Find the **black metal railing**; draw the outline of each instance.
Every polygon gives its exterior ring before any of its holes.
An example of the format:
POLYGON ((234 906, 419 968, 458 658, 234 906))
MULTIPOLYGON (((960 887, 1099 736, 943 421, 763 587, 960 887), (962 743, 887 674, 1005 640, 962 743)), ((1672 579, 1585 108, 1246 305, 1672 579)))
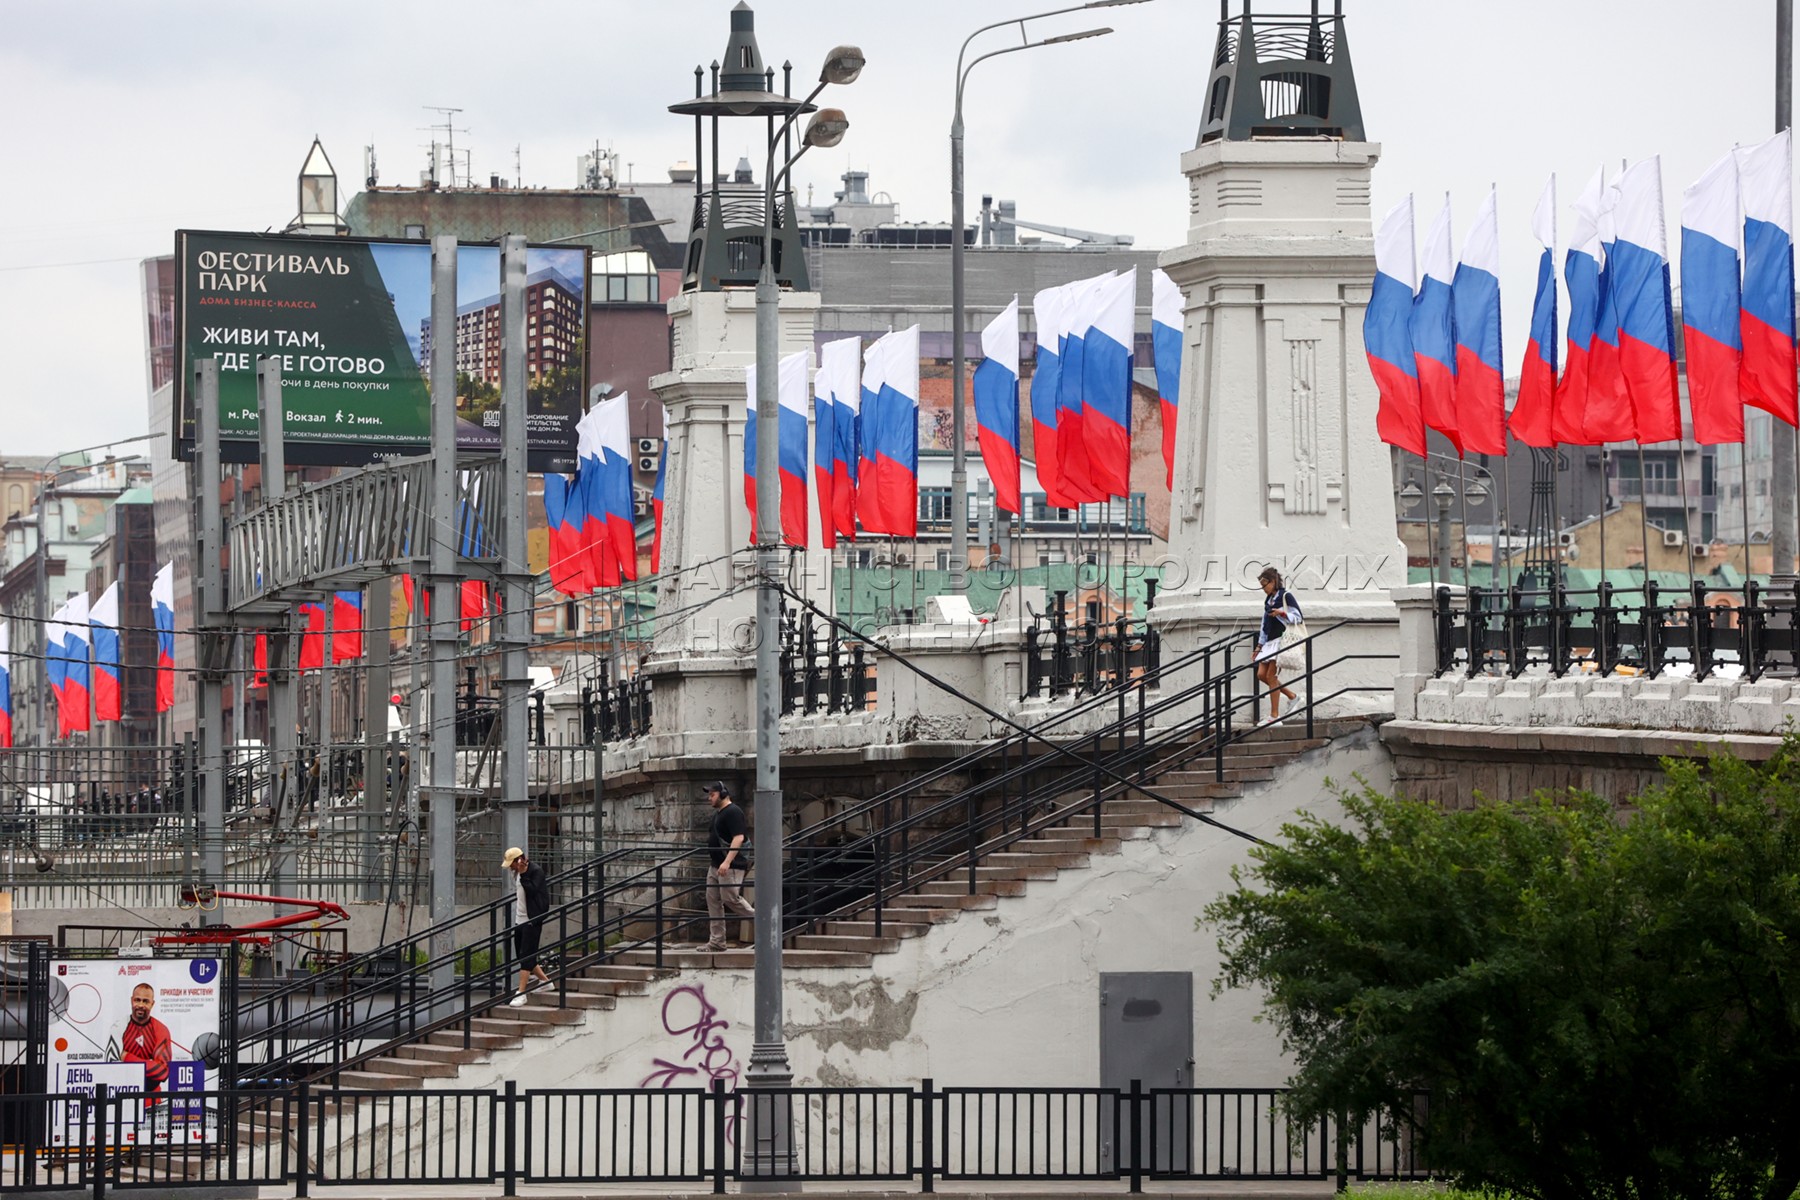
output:
MULTIPOLYGON (((1164 795, 1147 781, 1204 762, 1218 783, 1225 780, 1226 749, 1262 727, 1263 692, 1255 677, 1254 634, 1234 633, 1152 671, 984 749, 984 773, 947 799, 934 797, 930 784, 944 772, 970 771, 966 759, 928 773, 790 837, 784 891, 785 932, 812 932, 830 920, 871 920, 879 937, 887 908, 927 883, 957 881, 976 893, 983 859, 1056 826, 1086 826, 1102 838, 1107 803, 1122 800, 1150 801, 1190 816, 1201 815, 1164 795), (1068 736, 1110 708, 1110 718, 1087 732, 1068 736), (1180 684, 1163 678, 1180 671, 1180 684)), ((1351 662, 1394 659, 1392 655, 1319 653, 1320 642, 1339 627, 1315 631, 1298 646, 1305 669, 1283 673, 1283 682, 1301 692, 1285 717, 1304 738, 1314 738, 1321 709, 1351 693, 1386 689, 1351 682, 1331 687, 1327 679, 1351 662)))
POLYGON ((1155 671, 1160 661, 1161 634, 1146 620, 1134 620, 1121 616, 1109 622, 1100 620, 1093 604, 1084 620, 1070 623, 1067 590, 1057 590, 1046 614, 1035 614, 1025 633, 1024 698, 1096 694, 1128 685, 1132 679, 1155 671))
POLYGON ((874 706, 877 688, 875 656, 860 639, 846 638, 836 626, 821 627, 810 611, 797 613, 790 607, 783 607, 779 664, 783 715, 868 712, 874 706))
POLYGON ((1435 675, 1504 673, 1516 678, 1535 666, 1559 677, 1574 671, 1607 675, 1621 671, 1655 677, 1676 666, 1703 680, 1729 665, 1752 681, 1772 671, 1790 675, 1800 663, 1800 622, 1796 622, 1795 593, 1749 581, 1740 589, 1717 588, 1698 581, 1689 588, 1664 588, 1651 579, 1634 589, 1603 582, 1590 589, 1569 589, 1554 581, 1547 587, 1472 587, 1459 595, 1447 586, 1436 589, 1434 607, 1435 675))
POLYGON ((10 1153, 0 1158, 0 1192, 82 1191, 96 1200, 113 1191, 222 1186, 292 1187, 301 1200, 314 1188, 356 1184, 388 1187, 498 1186, 510 1198, 522 1184, 674 1184, 722 1195, 730 1184, 765 1182, 902 1183, 931 1193, 939 1182, 1082 1181, 1140 1194, 1147 1182, 1336 1180, 1425 1180, 1432 1175, 1416 1148, 1429 1119, 1428 1096, 1356 1124, 1289 1116, 1282 1089, 1040 1086, 937 1087, 929 1078, 916 1087, 800 1087, 729 1091, 720 1079, 707 1088, 563 1089, 415 1089, 363 1092, 300 1085, 276 1090, 192 1092, 151 1101, 101 1085, 84 1095, 17 1094, 0 1097, 0 1120, 10 1153), (785 1126, 785 1144, 768 1136, 785 1126))
POLYGON ((638 674, 622 679, 613 678, 611 661, 602 660, 595 680, 581 689, 582 737, 589 744, 623 741, 647 735, 651 730, 653 712, 651 679, 646 675, 638 674))

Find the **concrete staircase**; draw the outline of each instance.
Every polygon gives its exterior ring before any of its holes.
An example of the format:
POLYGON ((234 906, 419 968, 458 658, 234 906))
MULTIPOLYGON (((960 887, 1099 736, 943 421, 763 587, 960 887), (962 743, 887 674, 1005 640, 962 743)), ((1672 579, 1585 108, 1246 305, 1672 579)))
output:
MULTIPOLYGON (((1087 869, 1095 857, 1118 853, 1123 842, 1151 837, 1153 829, 1180 827, 1188 818, 1156 801, 1142 798, 1107 801, 1096 838, 1090 813, 981 857, 972 890, 965 859, 958 855, 955 870, 891 901, 882 911, 879 936, 872 910, 827 922, 820 933, 796 936, 783 956, 784 970, 871 966, 876 955, 896 952, 904 939, 919 937, 967 912, 996 910, 1002 897, 1023 897, 1032 883, 1052 881, 1063 871, 1087 869)), ((549 1037, 560 1027, 581 1024, 591 1011, 611 1011, 621 1004, 647 1003, 653 985, 688 971, 752 968, 755 958, 749 947, 719 952, 665 946, 660 967, 654 950, 628 950, 610 964, 590 967, 566 980, 567 1007, 558 1007, 555 990, 532 993, 530 1004, 519 1008, 503 1005, 473 1019, 467 1038, 461 1028, 439 1031, 341 1074, 340 1085, 346 1089, 387 1090, 420 1088, 429 1080, 454 1080, 466 1064, 491 1061, 495 1054, 522 1047, 526 1038, 549 1037)), ((1149 786, 1195 811, 1210 811, 1218 802, 1242 797, 1247 786, 1273 780, 1278 770, 1335 738, 1366 727, 1365 719, 1315 720, 1314 737, 1306 738, 1304 724, 1263 727, 1226 747, 1223 782, 1216 777, 1211 760, 1160 774, 1149 786)), ((1068 793, 1064 807, 1087 798, 1078 788, 1068 793)))

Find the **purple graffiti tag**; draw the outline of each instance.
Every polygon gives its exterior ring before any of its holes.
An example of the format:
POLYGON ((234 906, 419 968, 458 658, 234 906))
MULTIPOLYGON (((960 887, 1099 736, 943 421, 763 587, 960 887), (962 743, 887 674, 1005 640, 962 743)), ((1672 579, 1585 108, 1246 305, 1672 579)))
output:
MULTIPOLYGON (((691 1079, 693 1084, 710 1087, 712 1081, 721 1081, 729 1092, 736 1089, 741 1071, 735 1054, 725 1042, 724 1034, 731 1023, 719 1017, 717 1008, 708 1001, 703 985, 687 984, 670 990, 663 1003, 661 1012, 664 1031, 673 1037, 686 1039, 686 1045, 677 1062, 658 1056, 651 1063, 655 1069, 639 1083, 640 1088, 657 1087, 665 1089, 685 1084, 691 1079), (682 1010, 690 999, 695 1007, 691 1017, 682 1010)), ((727 1118, 727 1139, 734 1143, 738 1116, 734 1113, 727 1118)))

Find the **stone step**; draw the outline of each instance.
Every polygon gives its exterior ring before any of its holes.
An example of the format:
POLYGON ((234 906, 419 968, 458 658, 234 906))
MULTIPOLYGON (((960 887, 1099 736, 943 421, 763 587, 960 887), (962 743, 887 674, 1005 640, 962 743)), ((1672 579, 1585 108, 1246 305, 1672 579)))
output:
POLYGON ((570 993, 578 992, 590 995, 614 997, 645 994, 651 989, 648 981, 603 979, 581 977, 568 979, 567 986, 570 993))
MULTIPOLYGON (((486 1052, 516 1048, 522 1045, 523 1038, 471 1030, 468 1036, 469 1049, 486 1052)), ((424 1044, 459 1050, 463 1049, 464 1035, 461 1027, 442 1030, 429 1034, 424 1044)))
POLYGON ((648 984, 671 977, 676 972, 671 969, 631 962, 617 961, 612 963, 587 967, 583 974, 589 979, 610 980, 648 984))
POLYGON ((1180 827, 1187 818, 1178 812, 1165 808, 1163 812, 1152 815, 1137 816, 1126 814, 1102 814, 1101 825, 1103 831, 1137 828, 1167 828, 1180 827))
POLYGON ((1009 848, 1011 852, 1036 855, 1043 854, 1066 854, 1078 851, 1088 855, 1117 853, 1120 848, 1120 838, 1116 836, 1093 838, 1091 824, 1087 830, 1045 830, 1037 832, 1029 839, 1013 843, 1009 848), (1065 836, 1050 836, 1059 833, 1065 836))
MULTIPOLYGON (((664 962, 680 969, 728 968, 741 969, 754 967, 755 954, 750 947, 716 952, 690 948, 664 950, 664 962)), ((835 950, 784 950, 782 960, 784 969, 807 969, 823 967, 865 966, 872 964, 872 955, 865 953, 843 953, 835 950)), ((651 950, 626 951, 626 956, 635 955, 654 956, 651 950)))
POLYGON ((1085 853, 1062 850, 1053 850, 1044 852, 1020 851, 1017 843, 1007 850, 988 854, 981 859, 980 865, 992 868, 1049 868, 1079 870, 1089 866, 1089 856, 1085 853))
POLYGON ((943 910, 991 910, 998 907, 997 896, 980 894, 970 895, 965 890, 958 894, 950 895, 938 895, 914 893, 897 897, 894 903, 904 905, 909 908, 935 908, 943 910))
POLYGON ((980 896, 1013 897, 1024 896, 1029 885, 1023 880, 996 880, 978 881, 974 894, 969 890, 965 871, 958 871, 958 878, 933 881, 917 885, 916 894, 931 896, 953 896, 976 897, 980 896))
POLYGON ((442 1062, 410 1057, 381 1057, 369 1061, 363 1066, 366 1070, 384 1075, 408 1077, 416 1080, 427 1078, 452 1078, 459 1074, 459 1064, 452 1062, 442 1062))
MULTIPOLYGON (((832 921, 825 923, 823 936, 859 938, 876 938, 875 923, 871 913, 869 919, 862 920, 832 921)), ((931 928, 929 923, 904 923, 893 920, 890 913, 884 911, 881 926, 881 939, 905 939, 921 936, 931 928)))
POLYGON ((340 1072, 338 1086, 345 1089, 369 1091, 417 1090, 421 1081, 415 1077, 367 1069, 340 1072))
POLYGON ((486 1050, 474 1048, 465 1050, 457 1046, 446 1046, 426 1042, 403 1045, 396 1050, 395 1057, 447 1064, 454 1066, 485 1060, 490 1056, 486 1050))
MULTIPOLYGON (((834 933, 818 935, 802 935, 794 939, 797 950, 813 950, 868 954, 881 954, 896 952, 901 947, 901 938, 893 935, 884 920, 884 936, 877 937, 873 935, 873 922, 866 923, 870 932, 866 935, 847 935, 834 933)), ((841 923, 830 923, 834 927, 841 923)))
POLYGON ((617 998, 609 994, 590 992, 572 986, 583 981, 571 980, 571 985, 565 994, 560 997, 555 987, 542 989, 528 993, 531 1005, 555 1005, 565 1002, 568 1008, 586 1010, 610 1010, 617 1006, 617 998))
POLYGON ((506 1013, 505 1019, 538 1026, 560 1026, 578 1024, 583 1020, 583 1010, 576 1007, 556 1007, 556 995, 552 992, 530 993, 527 1005, 519 1007, 504 1005, 494 1011, 506 1013))
POLYGON ((549 1024, 519 1018, 515 1015, 522 1011, 508 1006, 502 1006, 495 1012, 507 1014, 504 1018, 500 1016, 480 1017, 473 1020, 473 1027, 476 1032, 496 1034, 513 1038, 549 1036, 555 1031, 549 1024))

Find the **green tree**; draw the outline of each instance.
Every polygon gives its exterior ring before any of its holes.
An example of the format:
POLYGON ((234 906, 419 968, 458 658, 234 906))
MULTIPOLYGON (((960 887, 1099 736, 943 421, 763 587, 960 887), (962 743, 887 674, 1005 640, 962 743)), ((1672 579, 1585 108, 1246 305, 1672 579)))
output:
POLYGON ((1306 815, 1234 877, 1235 887, 1206 909, 1225 959, 1218 989, 1256 985, 1298 1068, 1290 1103, 1298 1116, 1404 1114, 1428 1164, 1469 1184, 1547 1198, 1791 1197, 1800 1180, 1800 740, 1790 736, 1770 763, 1756 767, 1722 755, 1707 763, 1665 762, 1666 780, 1622 814, 1592 795, 1546 796, 1455 811, 1367 790, 1344 794, 1341 825, 1306 815))

